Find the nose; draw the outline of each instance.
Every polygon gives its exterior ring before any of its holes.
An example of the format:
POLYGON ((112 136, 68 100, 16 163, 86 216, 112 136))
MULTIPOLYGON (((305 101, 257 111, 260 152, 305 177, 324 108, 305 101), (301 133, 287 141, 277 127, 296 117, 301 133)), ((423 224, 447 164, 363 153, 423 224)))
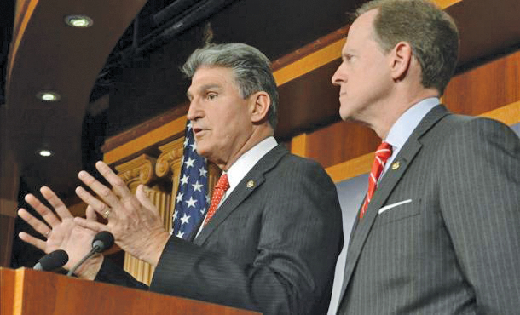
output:
POLYGON ((199 102, 194 98, 194 99, 190 101, 190 103, 187 115, 187 119, 193 121, 195 121, 200 118, 203 117, 203 111, 201 107, 199 102))
POLYGON ((332 84, 338 86, 342 83, 346 81, 346 76, 344 72, 343 66, 344 64, 342 63, 337 69, 333 75, 332 78, 332 84))

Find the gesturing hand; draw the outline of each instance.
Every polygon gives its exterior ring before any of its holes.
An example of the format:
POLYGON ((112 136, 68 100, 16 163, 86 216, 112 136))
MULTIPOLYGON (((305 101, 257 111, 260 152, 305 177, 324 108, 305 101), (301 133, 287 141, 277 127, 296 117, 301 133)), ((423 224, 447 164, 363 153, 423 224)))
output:
MULTIPOLYGON (((18 214, 24 220, 38 232, 44 236, 45 240, 34 237, 22 231, 19 236, 22 240, 37 247, 42 250, 47 254, 57 249, 64 249, 70 258, 65 266, 66 270, 71 268, 89 252, 95 232, 80 226, 74 222, 72 215, 60 198, 48 187, 44 186, 40 190, 43 196, 56 211, 57 216, 46 206, 32 194, 26 195, 25 200, 42 216, 43 221, 39 220, 33 216, 25 209, 19 209, 18 214)), ((102 259, 98 256, 78 270, 78 274, 87 278, 91 278, 99 269, 102 259)), ((95 222, 95 212, 91 209, 87 208, 86 214, 88 222, 95 222)))
POLYGON ((77 195, 93 209, 108 220, 107 226, 80 218, 75 219, 76 223, 97 232, 104 230, 108 230, 113 233, 116 243, 127 252, 136 257, 156 266, 163 249, 169 237, 169 233, 165 230, 157 209, 147 197, 141 185, 134 196, 120 177, 115 174, 104 162, 96 162, 96 168, 111 185, 112 189, 102 184, 84 170, 77 175, 79 179, 94 192, 96 193, 99 199, 95 197, 81 187, 76 188, 77 195))

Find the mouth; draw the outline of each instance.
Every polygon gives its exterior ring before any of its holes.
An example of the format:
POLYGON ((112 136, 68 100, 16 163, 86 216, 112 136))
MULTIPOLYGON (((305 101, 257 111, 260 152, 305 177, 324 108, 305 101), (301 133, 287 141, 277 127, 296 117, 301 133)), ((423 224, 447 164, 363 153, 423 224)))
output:
POLYGON ((195 136, 199 135, 200 133, 204 131, 204 129, 200 128, 195 128, 194 126, 193 131, 195 136))

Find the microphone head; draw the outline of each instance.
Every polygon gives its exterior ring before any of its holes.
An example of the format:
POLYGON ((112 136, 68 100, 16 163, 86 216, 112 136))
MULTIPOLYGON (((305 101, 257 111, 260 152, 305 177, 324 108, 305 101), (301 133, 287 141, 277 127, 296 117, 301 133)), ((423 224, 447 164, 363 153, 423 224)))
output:
POLYGON ((68 259, 68 255, 67 254, 64 250, 60 249, 58 249, 42 257, 35 266, 34 269, 38 270, 49 271, 56 269, 63 266, 67 263, 68 259))
POLYGON ((94 238, 92 243, 92 247, 94 251, 99 253, 104 251, 112 247, 114 243, 113 233, 107 231, 103 231, 98 233, 97 233, 94 238))

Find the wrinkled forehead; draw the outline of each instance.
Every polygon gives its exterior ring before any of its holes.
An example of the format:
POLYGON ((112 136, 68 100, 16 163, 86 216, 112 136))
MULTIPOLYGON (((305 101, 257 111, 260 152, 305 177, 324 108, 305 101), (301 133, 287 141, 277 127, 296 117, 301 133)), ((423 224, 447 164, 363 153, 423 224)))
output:
POLYGON ((234 78, 234 73, 231 68, 216 66, 200 66, 195 72, 191 81, 191 84, 187 92, 188 95, 196 93, 200 89, 209 86, 218 86, 222 88, 227 87, 236 86, 234 78))

